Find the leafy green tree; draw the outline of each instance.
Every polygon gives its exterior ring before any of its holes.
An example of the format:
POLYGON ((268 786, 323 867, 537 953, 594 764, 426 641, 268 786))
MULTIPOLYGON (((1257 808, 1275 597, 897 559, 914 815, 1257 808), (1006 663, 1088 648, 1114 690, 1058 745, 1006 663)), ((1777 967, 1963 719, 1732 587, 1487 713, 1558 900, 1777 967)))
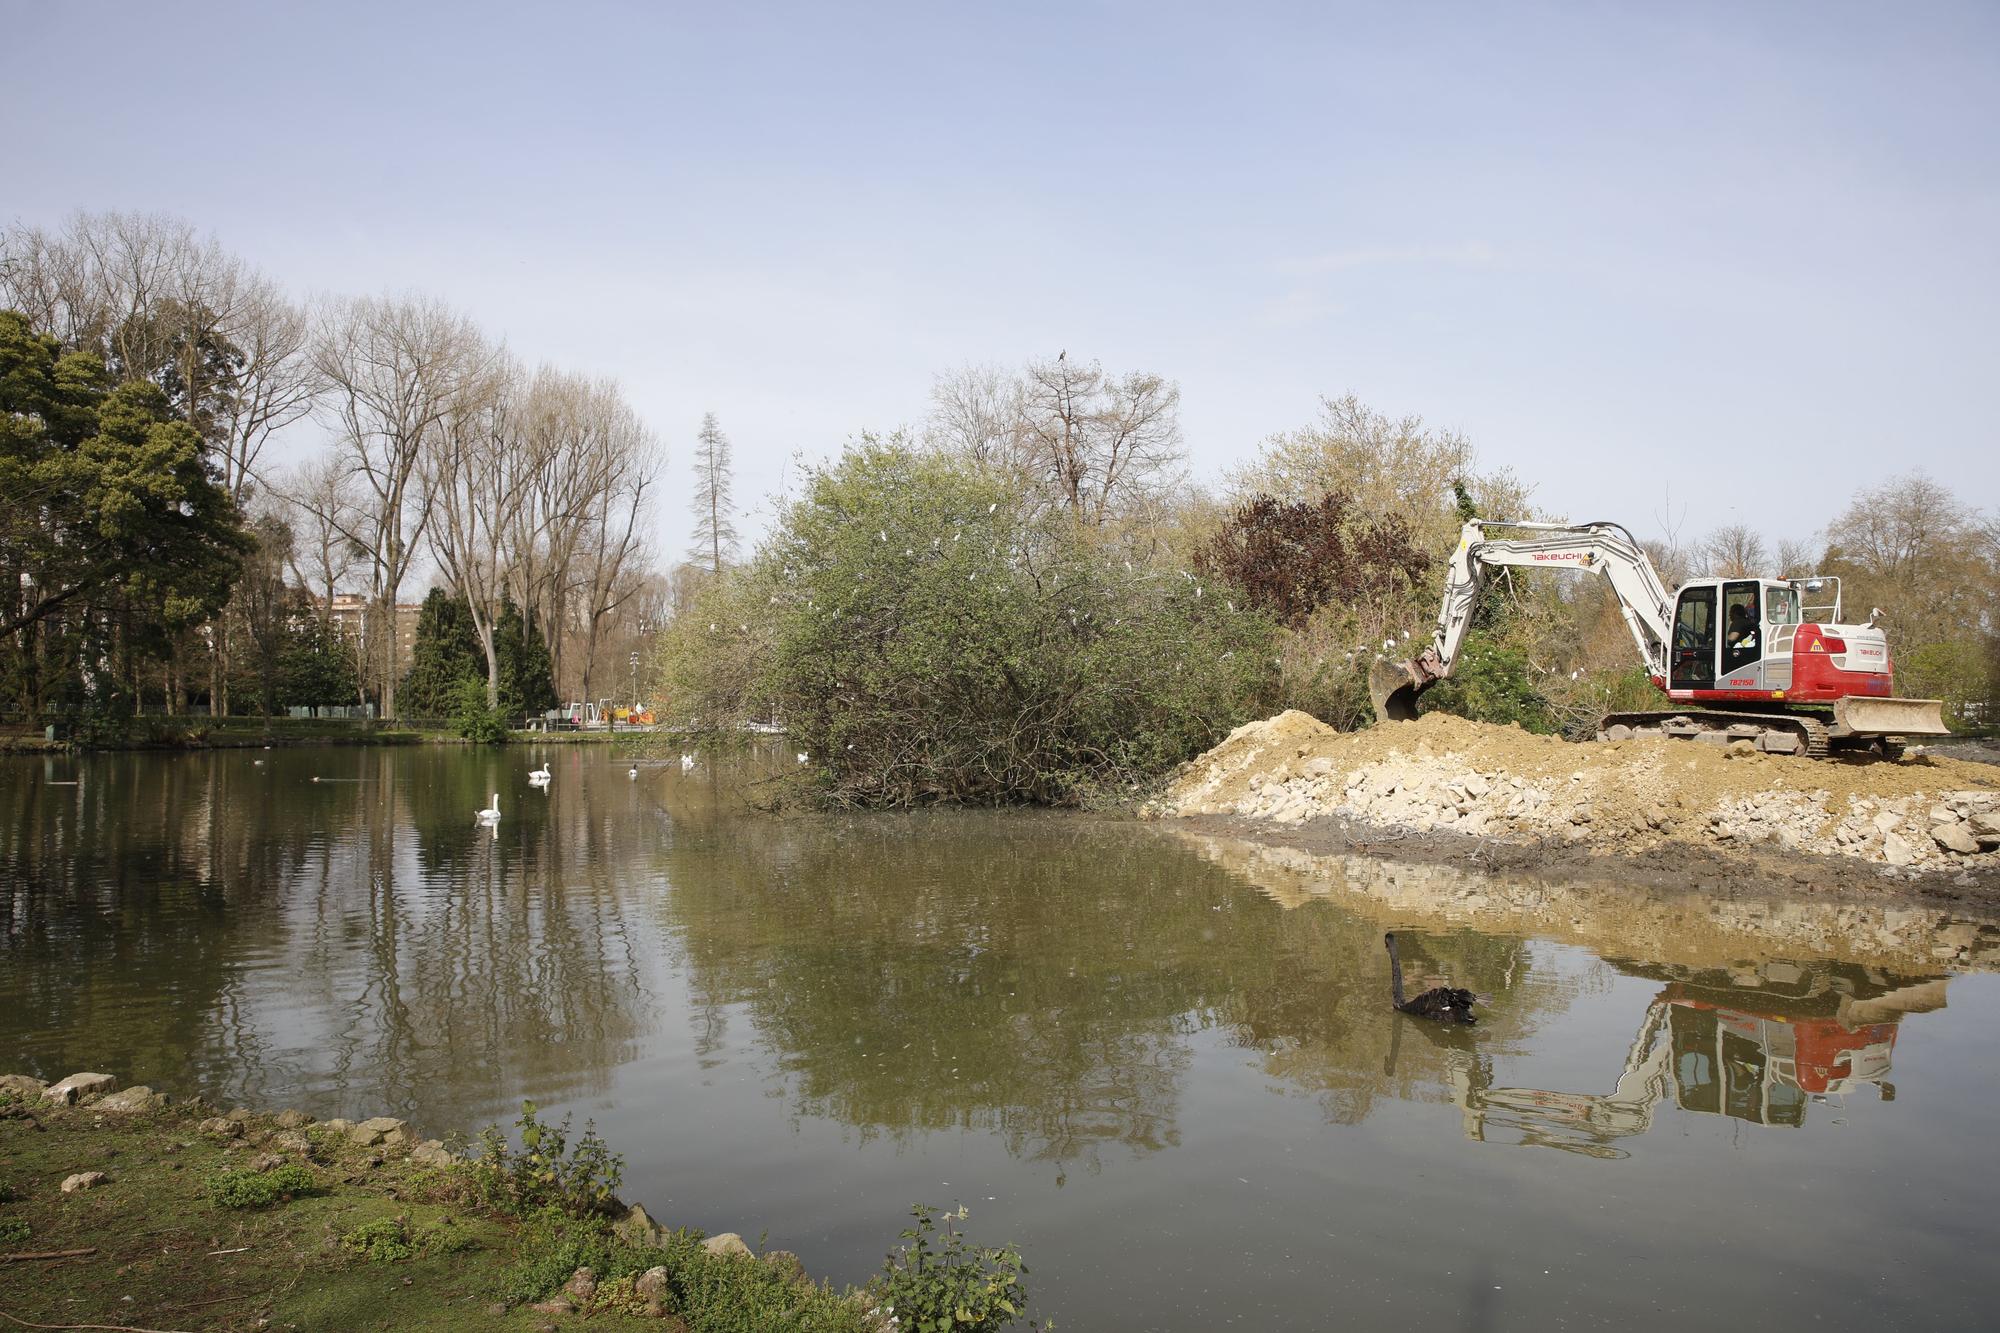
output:
POLYGON ((485 681, 481 677, 467 676, 458 681, 449 713, 456 731, 464 739, 482 744, 496 744, 505 740, 507 731, 507 714, 488 703, 485 681))
POLYGON ((25 704, 40 705, 40 664, 81 671, 85 699, 107 700, 117 689, 83 662, 114 661, 126 676, 134 657, 163 655, 177 636, 224 606, 252 543, 235 504, 216 482, 196 429, 173 418, 166 394, 155 384, 134 380, 112 388, 101 362, 84 354, 61 355, 54 339, 37 333, 19 312, 0 311, 0 493, 8 497, 0 532, 0 634, 10 637, 25 704))
POLYGON ((668 632, 664 663, 669 691, 698 725, 721 727, 750 716, 780 715, 798 746, 816 757, 828 800, 865 805, 1079 801, 1101 786, 1142 781, 1202 750, 1269 701, 1273 624, 1227 585, 1134 561, 1064 511, 1031 503, 1015 478, 964 459, 870 438, 817 472, 752 567, 719 580, 668 632))

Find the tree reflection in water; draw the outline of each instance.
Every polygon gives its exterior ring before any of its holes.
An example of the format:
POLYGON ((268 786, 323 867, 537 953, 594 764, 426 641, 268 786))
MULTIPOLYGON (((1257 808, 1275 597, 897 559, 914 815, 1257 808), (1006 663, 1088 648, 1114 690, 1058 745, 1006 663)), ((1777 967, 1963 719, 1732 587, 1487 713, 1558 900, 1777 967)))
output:
POLYGON ((645 1032, 645 971, 627 923, 630 869, 659 833, 657 810, 631 799, 639 820, 606 819, 584 776, 534 802, 517 799, 497 835, 469 818, 492 790, 519 787, 513 751, 320 749, 272 751, 254 766, 240 754, 110 755, 65 763, 80 785, 58 787, 15 769, 0 781, 0 871, 14 889, 3 905, 8 957, 0 1009, 33 1022, 26 1032, 0 1031, 44 1073, 109 1064, 133 1078, 229 1100, 311 1099, 323 1109, 408 1111, 421 1104, 430 1123, 471 1124, 503 1112, 525 1091, 553 1098, 602 1089, 645 1032))

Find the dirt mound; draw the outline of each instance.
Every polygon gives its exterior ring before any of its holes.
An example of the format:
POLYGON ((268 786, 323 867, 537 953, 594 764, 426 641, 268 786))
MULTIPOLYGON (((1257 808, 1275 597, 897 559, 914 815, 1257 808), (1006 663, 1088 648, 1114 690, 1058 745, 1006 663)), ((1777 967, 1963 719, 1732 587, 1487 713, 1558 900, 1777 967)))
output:
POLYGON ((1990 766, 1919 754, 1897 763, 1832 761, 1764 754, 1747 745, 1724 746, 1654 737, 1583 745, 1438 713, 1349 734, 1293 710, 1264 722, 1247 724, 1183 771, 1153 811, 1167 816, 1240 815, 1294 825, 1325 814, 1392 828, 1455 831, 1512 842, 1650 845, 1665 841, 1759 845, 1865 859, 1893 870, 1945 870, 2000 850, 2000 773, 1990 766))

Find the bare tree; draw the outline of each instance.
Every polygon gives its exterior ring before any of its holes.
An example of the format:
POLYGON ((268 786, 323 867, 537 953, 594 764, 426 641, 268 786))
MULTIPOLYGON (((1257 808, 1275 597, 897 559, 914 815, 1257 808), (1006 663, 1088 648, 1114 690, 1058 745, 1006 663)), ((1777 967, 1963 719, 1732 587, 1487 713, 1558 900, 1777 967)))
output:
POLYGON ((495 709, 499 703, 499 664, 494 637, 504 599, 507 570, 506 536, 515 530, 515 515, 531 494, 530 484, 538 463, 516 417, 523 388, 519 371, 507 357, 483 357, 485 373, 464 380, 437 425, 426 433, 419 469, 423 510, 430 515, 429 544, 447 579, 464 600, 487 668, 487 706, 495 709))
POLYGON ((966 457, 987 466, 1013 470, 1021 465, 1023 410, 1021 381, 998 367, 968 365, 936 377, 931 393, 932 409, 925 429, 925 441, 933 448, 966 457))
POLYGON ((160 385, 176 408, 212 446, 220 446, 221 421, 246 359, 238 342, 247 304, 270 289, 237 258, 182 220, 161 214, 78 212, 58 231, 15 226, 1 238, 0 294, 69 348, 98 354, 116 379, 148 379, 160 385))
POLYGON ((360 566, 363 555, 348 534, 360 527, 352 476, 339 454, 327 451, 278 480, 273 488, 291 508, 289 522, 294 535, 287 558, 296 582, 314 596, 316 616, 324 630, 329 624, 334 597, 360 566))
POLYGON ((1727 578, 1759 577, 1769 572, 1770 557, 1761 534, 1746 524, 1734 523, 1717 528, 1702 542, 1701 555, 1710 573, 1727 578))
POLYGON ((1144 509, 1151 499, 1176 490, 1183 479, 1178 386, 1151 372, 1108 375, 1096 361, 1070 360, 1065 350, 1052 359, 1032 362, 1017 376, 992 367, 968 366, 937 378, 925 435, 929 445, 1019 474, 1045 505, 1069 510, 1078 520, 1095 526, 1144 509))
POLYGON ((1102 525, 1128 493, 1159 481, 1182 460, 1178 386, 1152 373, 1136 372, 1120 377, 1107 376, 1097 362, 1070 362, 1064 352, 1053 360, 1032 363, 1024 376, 1020 398, 1021 428, 1026 466, 1048 486, 1055 498, 1083 522, 1102 525))
POLYGON ((255 480, 262 452, 272 439, 310 414, 324 382, 311 354, 311 327, 304 310, 286 298, 270 280, 255 274, 244 281, 233 308, 229 337, 240 358, 229 391, 218 408, 217 430, 224 485, 241 502, 255 480))
POLYGON ((1779 540, 1776 548, 1775 571, 1779 577, 1798 578, 1815 572, 1823 561, 1822 547, 1811 541, 1786 538, 1779 540))
POLYGON ((427 439, 461 406, 461 396, 488 379, 494 352, 469 320, 436 302, 414 298, 350 298, 328 303, 315 320, 312 361, 328 387, 322 406, 339 433, 338 447, 346 473, 355 479, 358 502, 349 513, 353 525, 343 532, 368 561, 371 614, 367 631, 383 716, 395 716, 397 669, 396 601, 431 515, 421 504, 417 471, 427 439))
POLYGON ((694 461, 696 482, 691 504, 697 521, 689 558, 698 562, 706 557, 710 573, 719 573, 725 566, 725 559, 734 557, 739 536, 733 522, 731 445, 720 430, 715 413, 706 413, 698 435, 694 461))
POLYGON ((600 641, 607 618, 648 588, 645 580, 633 576, 641 571, 645 553, 644 532, 649 493, 663 464, 656 439, 621 398, 603 401, 600 409, 608 416, 602 436, 609 458, 604 484, 590 500, 590 553, 579 583, 582 592, 581 623, 583 642, 582 688, 585 697, 591 697, 600 641))

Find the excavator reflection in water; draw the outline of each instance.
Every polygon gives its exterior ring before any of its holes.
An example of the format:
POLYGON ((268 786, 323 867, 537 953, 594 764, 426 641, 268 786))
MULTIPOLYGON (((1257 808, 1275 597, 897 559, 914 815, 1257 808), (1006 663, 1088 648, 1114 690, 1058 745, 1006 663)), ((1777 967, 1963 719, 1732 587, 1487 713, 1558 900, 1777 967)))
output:
POLYGON ((1895 1088, 1887 1079, 1901 1017, 1944 1007, 1945 978, 1898 978, 1849 964, 1767 963, 1753 973, 1650 968, 1636 969, 1666 983, 1648 1006, 1612 1092, 1591 1094, 1494 1085, 1490 1062, 1466 1045, 1455 1045, 1446 1056, 1468 1139, 1531 1144, 1610 1159, 1628 1155, 1618 1141, 1650 1129, 1655 1108, 1668 1100, 1684 1111, 1722 1115, 1756 1125, 1798 1127, 1811 1100, 1836 1101, 1871 1084, 1883 1101, 1894 1100, 1895 1088))

